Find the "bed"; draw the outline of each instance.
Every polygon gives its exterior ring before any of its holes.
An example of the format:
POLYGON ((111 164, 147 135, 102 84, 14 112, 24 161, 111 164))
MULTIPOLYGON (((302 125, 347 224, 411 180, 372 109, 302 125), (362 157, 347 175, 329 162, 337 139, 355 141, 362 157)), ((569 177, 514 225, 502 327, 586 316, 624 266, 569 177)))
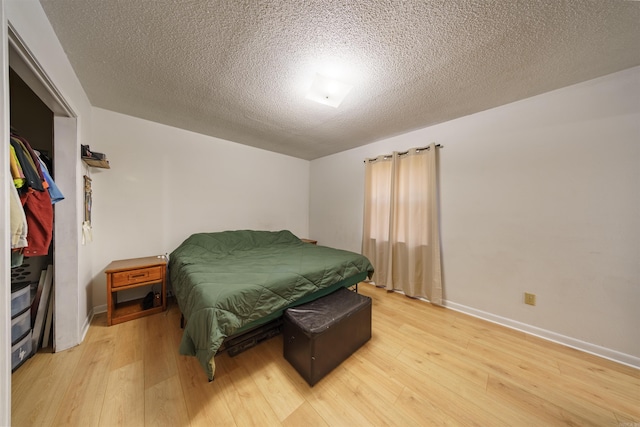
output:
POLYGON ((174 294, 186 322, 180 347, 180 354, 196 356, 210 380, 214 379, 215 367, 214 357, 227 337, 233 336, 280 317, 287 308, 308 302, 326 295, 342 287, 350 287, 373 275, 374 269, 367 258, 357 253, 305 243, 289 231, 272 232, 268 231, 240 230, 193 234, 171 253, 169 259, 169 274, 174 294))

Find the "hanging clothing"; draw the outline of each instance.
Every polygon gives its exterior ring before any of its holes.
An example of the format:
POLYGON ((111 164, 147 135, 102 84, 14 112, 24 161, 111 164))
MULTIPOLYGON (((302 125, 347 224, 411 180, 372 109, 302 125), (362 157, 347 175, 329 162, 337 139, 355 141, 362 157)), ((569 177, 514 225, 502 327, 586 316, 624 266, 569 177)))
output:
POLYGON ((20 199, 23 207, 28 229, 27 238, 27 247, 21 252, 25 257, 47 255, 51 243, 53 231, 53 210, 51 198, 48 191, 45 191, 49 186, 45 178, 40 160, 26 139, 13 134, 11 134, 11 145, 14 149, 17 157, 26 179, 25 185, 21 190, 20 199))
POLYGON ((32 148, 26 139, 13 135, 12 137, 22 144, 28 154, 27 158, 32 166, 35 168, 37 173, 40 180, 41 186, 43 190, 48 188, 48 184, 45 180, 44 175, 41 168, 39 158, 35 151, 32 148))
POLYGON ((26 216, 23 209, 20 198, 16 189, 12 183, 9 183, 10 201, 10 220, 11 242, 11 249, 23 248, 28 245, 27 238, 28 226, 26 216))
POLYGON ((12 251, 11 254, 11 259, 10 264, 11 268, 13 268, 18 267, 22 265, 24 261, 24 256, 22 252, 18 251, 12 251))
POLYGON ((17 158, 15 148, 10 144, 10 169, 14 184, 15 188, 22 188, 25 184, 26 180, 24 174, 17 158))
POLYGON ((64 199, 64 196, 57 186, 53 180, 50 175, 47 167, 43 160, 40 157, 39 153, 36 150, 36 153, 41 166, 41 170, 46 182, 47 182, 48 186, 47 190, 48 190, 51 199, 51 203, 54 204, 64 199))
POLYGON ((50 197, 48 191, 37 191, 31 190, 20 196, 23 204, 25 215, 27 219, 28 230, 27 239, 28 244, 23 253, 25 257, 34 256, 41 256, 47 254, 52 239, 53 225, 53 209, 50 197))
POLYGON ((28 187, 38 191, 44 191, 43 180, 33 159, 31 156, 29 151, 23 141, 12 135, 11 140, 11 146, 13 146, 15 150, 16 156, 26 179, 25 184, 28 187))

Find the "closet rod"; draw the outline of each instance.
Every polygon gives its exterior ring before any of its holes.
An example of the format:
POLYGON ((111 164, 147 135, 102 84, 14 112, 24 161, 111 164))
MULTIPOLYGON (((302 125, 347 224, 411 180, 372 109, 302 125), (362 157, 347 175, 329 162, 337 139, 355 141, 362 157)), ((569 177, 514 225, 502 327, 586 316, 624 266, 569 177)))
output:
MULTIPOLYGON (((388 154, 386 155, 382 155, 372 159, 365 159, 364 162, 365 163, 368 161, 374 161, 379 160, 377 159, 381 157, 384 159, 391 157, 392 157, 392 154, 388 154)), ((429 150, 430 146, 428 146, 424 147, 416 148, 416 152, 417 151, 429 150)), ((410 150, 409 150, 402 152, 398 153, 398 155, 403 155, 408 154, 410 150)), ((438 148, 442 148, 444 147, 440 144, 436 144, 435 147, 438 148)))

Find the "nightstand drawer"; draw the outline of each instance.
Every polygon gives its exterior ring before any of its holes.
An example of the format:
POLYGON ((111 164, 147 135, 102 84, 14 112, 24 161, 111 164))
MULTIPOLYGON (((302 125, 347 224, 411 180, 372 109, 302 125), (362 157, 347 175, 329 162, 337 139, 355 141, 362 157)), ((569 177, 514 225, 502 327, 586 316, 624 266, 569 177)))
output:
POLYGON ((145 282, 162 279, 162 266, 155 267, 124 271, 112 274, 112 288, 125 286, 143 282, 145 282))

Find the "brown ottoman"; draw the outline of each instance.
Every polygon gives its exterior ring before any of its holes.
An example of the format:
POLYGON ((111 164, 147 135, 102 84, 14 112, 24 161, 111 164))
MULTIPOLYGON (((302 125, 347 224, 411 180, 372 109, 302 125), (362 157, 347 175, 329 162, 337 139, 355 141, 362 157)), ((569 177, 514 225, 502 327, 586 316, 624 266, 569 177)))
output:
POLYGON ((284 357, 300 374, 308 383, 312 386, 370 339, 371 335, 371 298, 359 294, 344 288, 312 302, 288 309, 284 313, 283 329, 284 357))

